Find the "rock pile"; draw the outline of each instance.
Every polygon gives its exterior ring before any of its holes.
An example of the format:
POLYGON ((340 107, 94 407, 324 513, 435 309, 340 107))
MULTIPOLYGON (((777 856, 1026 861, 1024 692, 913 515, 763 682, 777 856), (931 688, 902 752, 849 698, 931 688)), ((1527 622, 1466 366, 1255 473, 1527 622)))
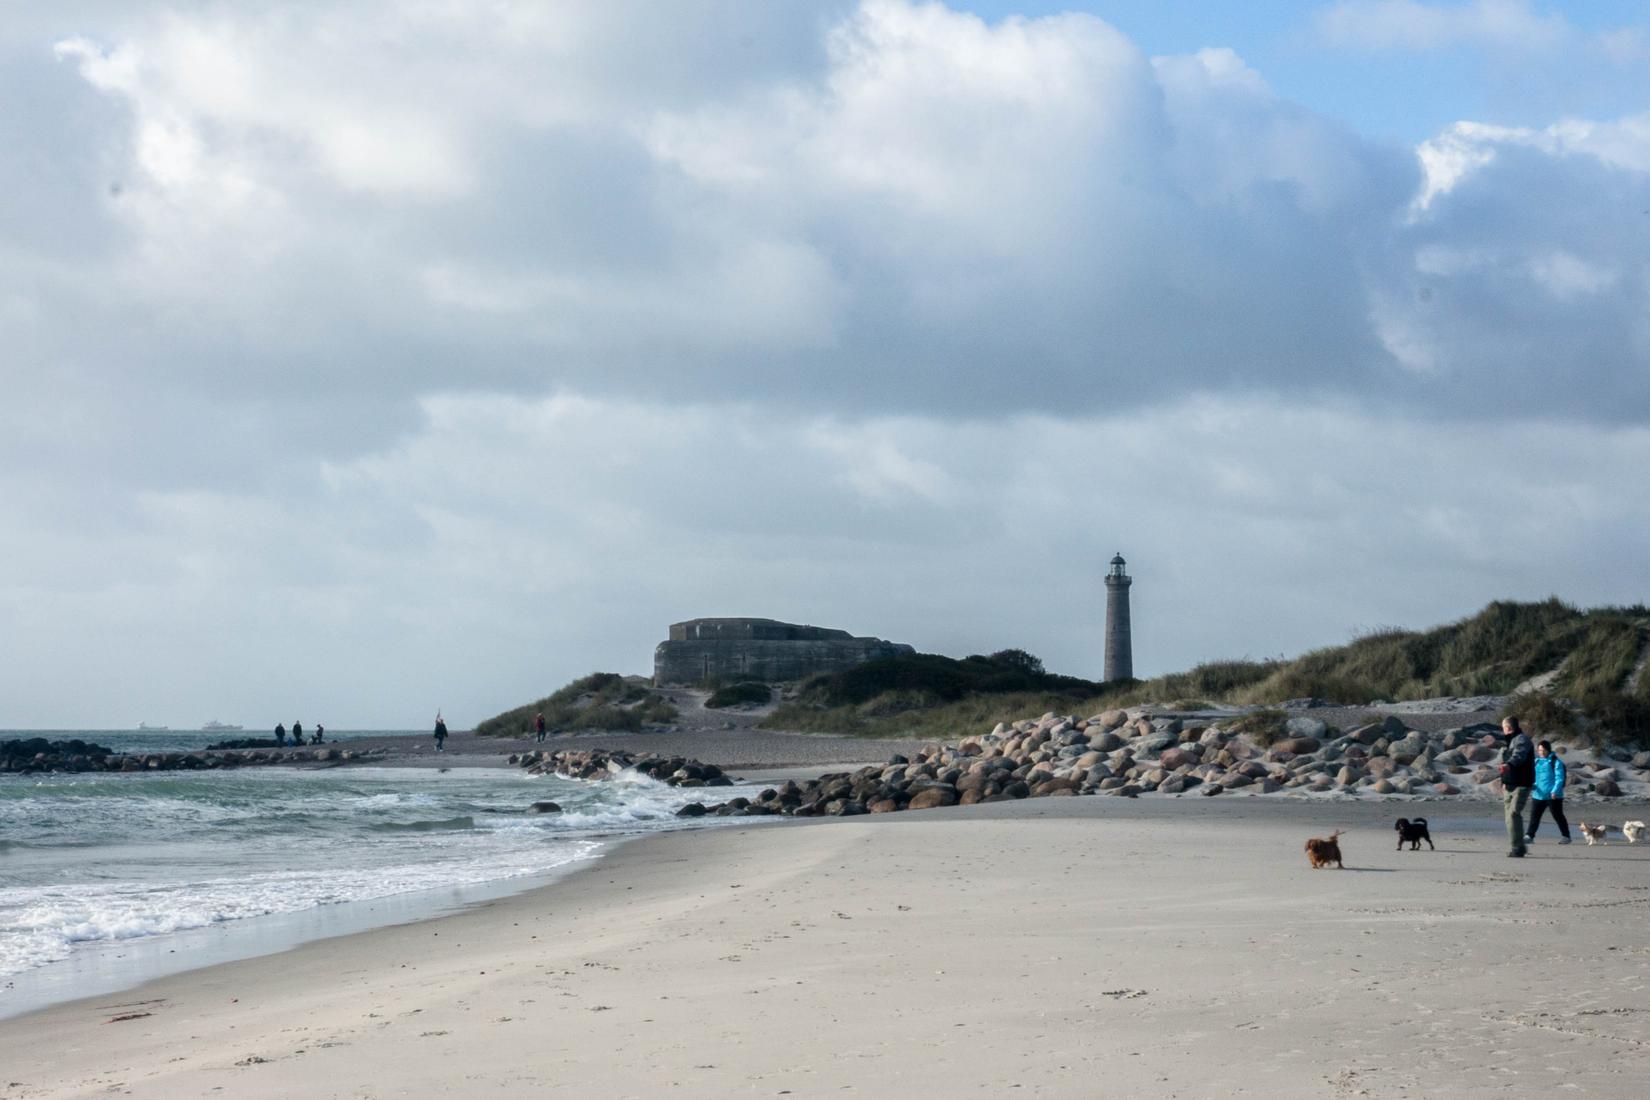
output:
MULTIPOLYGON (((888 763, 764 790, 754 799, 739 797, 717 805, 691 803, 679 816, 852 815, 1026 798, 1106 794, 1129 797, 1146 793, 1218 795, 1228 792, 1447 797, 1500 794, 1498 726, 1480 724, 1433 732, 1409 728, 1395 715, 1340 733, 1311 717, 1292 717, 1285 728, 1258 737, 1208 722, 1113 709, 1088 718, 1047 714, 953 744, 929 744, 912 759, 896 755, 888 763)), ((1650 781, 1650 753, 1613 753, 1606 762, 1572 762, 1570 796, 1617 797, 1621 779, 1650 781)), ((624 753, 539 753, 534 768, 584 778, 610 774, 624 768, 624 753)), ((714 766, 676 760, 656 763, 647 774, 684 775, 714 766)))
POLYGON ((41 738, 0 740, 0 772, 18 773, 112 771, 117 772, 196 770, 256 765, 310 763, 343 763, 387 755, 388 749, 356 750, 333 748, 237 751, 170 751, 135 754, 119 754, 105 747, 76 740, 51 741, 41 738))
POLYGON ((605 778, 626 771, 633 771, 675 787, 724 787, 733 785, 718 766, 680 757, 641 756, 622 750, 591 749, 581 750, 532 751, 508 757, 510 763, 518 763, 531 774, 554 774, 577 779, 605 778))

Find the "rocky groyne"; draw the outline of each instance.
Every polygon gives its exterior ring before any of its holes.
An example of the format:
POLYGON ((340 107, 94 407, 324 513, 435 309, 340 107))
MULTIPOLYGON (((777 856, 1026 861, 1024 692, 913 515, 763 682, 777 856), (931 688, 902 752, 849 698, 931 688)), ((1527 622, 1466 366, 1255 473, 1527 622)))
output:
POLYGON ((733 785, 719 766, 679 757, 640 755, 621 750, 591 749, 587 750, 540 750, 509 756, 509 762, 524 767, 531 774, 554 774, 577 779, 601 779, 627 771, 633 771, 672 786, 683 787, 724 787, 733 785))
POLYGON ((53 741, 42 738, 0 740, 0 773, 95 772, 121 772, 203 770, 274 764, 346 763, 388 756, 386 748, 357 750, 329 747, 276 749, 164 751, 121 754, 106 747, 78 740, 53 741))
MULTIPOLYGON (((930 744, 911 757, 896 754, 887 763, 766 789, 753 799, 739 797, 720 804, 689 803, 680 816, 845 816, 1024 798, 1104 794, 1125 797, 1151 793, 1217 796, 1231 792, 1446 798, 1500 795, 1498 726, 1478 724, 1432 732, 1408 727, 1399 716, 1388 716, 1340 733, 1316 718, 1297 717, 1264 732, 1244 732, 1218 722, 1116 710, 1084 718, 1046 714, 952 744, 930 744)), ((1650 783, 1650 753, 1615 750, 1594 761, 1570 754, 1569 799, 1621 797, 1623 782, 1650 783)), ((584 779, 611 775, 637 762, 627 753, 528 753, 522 762, 531 768, 584 779)), ((697 777, 719 771, 714 766, 676 759, 644 758, 648 774, 679 786, 717 785, 697 777)))

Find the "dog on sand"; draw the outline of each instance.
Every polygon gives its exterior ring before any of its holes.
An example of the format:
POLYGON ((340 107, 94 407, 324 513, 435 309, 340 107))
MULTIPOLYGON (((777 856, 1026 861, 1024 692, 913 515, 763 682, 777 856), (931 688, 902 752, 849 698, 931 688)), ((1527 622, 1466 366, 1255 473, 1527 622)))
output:
POLYGON ((1344 869, 1338 838, 1344 831, 1338 830, 1326 838, 1311 838, 1306 841, 1305 850, 1312 868, 1317 869, 1327 867, 1332 861, 1339 869, 1344 869))
POLYGON ((1630 844, 1637 844, 1643 837, 1646 830, 1646 822, 1639 820, 1631 820, 1623 823, 1621 829, 1630 844))
POLYGON ((1425 840, 1431 850, 1435 850, 1435 846, 1431 840, 1427 822, 1423 816, 1413 819, 1398 818, 1395 824, 1398 840, 1397 850, 1402 850, 1405 843, 1410 844, 1411 850, 1418 850, 1421 841, 1425 840))
POLYGON ((1603 824, 1590 824, 1583 821, 1579 823, 1579 827, 1590 847, 1596 843, 1607 844, 1607 836, 1608 826, 1603 824))

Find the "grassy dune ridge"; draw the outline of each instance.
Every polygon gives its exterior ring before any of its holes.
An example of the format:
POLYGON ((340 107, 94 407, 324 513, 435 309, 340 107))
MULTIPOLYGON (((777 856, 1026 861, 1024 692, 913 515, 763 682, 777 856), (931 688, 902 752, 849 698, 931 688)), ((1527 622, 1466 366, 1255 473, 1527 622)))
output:
POLYGON ((1292 660, 1222 660, 1150 680, 1099 684, 1045 673, 1033 657, 1039 680, 977 675, 996 657, 959 660, 929 655, 894 658, 806 681, 793 699, 777 709, 764 723, 767 727, 880 736, 944 737, 1049 711, 1084 713, 1151 702, 1191 708, 1200 703, 1268 706, 1308 697, 1350 705, 1450 696, 1506 695, 1533 678, 1558 670, 1545 695, 1571 700, 1627 740, 1650 739, 1650 673, 1628 691, 1629 676, 1650 642, 1650 611, 1643 606, 1578 609, 1555 598, 1537 602, 1496 601, 1468 619, 1423 631, 1387 629, 1362 634, 1346 644, 1314 650, 1292 660))
POLYGON ((646 724, 669 723, 678 715, 674 707, 643 684, 615 673, 597 672, 576 680, 537 701, 508 710, 478 724, 474 732, 481 736, 513 737, 532 731, 536 714, 543 713, 551 731, 583 730, 615 730, 636 731, 646 724))

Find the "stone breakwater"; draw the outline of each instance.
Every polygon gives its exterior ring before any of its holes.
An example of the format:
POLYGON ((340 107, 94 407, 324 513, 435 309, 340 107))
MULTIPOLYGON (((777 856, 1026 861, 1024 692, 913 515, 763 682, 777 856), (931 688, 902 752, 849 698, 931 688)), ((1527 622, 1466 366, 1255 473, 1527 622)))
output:
POLYGON ((224 750, 172 751, 121 754, 109 748, 80 740, 51 741, 41 738, 0 740, 0 773, 83 772, 120 772, 198 770, 273 764, 346 763, 387 756, 388 749, 355 750, 324 747, 258 750, 224 750))
POLYGON ((641 756, 622 750, 589 749, 583 750, 533 751, 508 757, 510 763, 518 763, 531 774, 554 774, 577 779, 601 779, 630 770, 675 787, 724 787, 733 785, 720 767, 681 757, 641 756))
MULTIPOLYGON (((1047 714, 953 744, 929 744, 911 758, 895 754, 887 763, 764 790, 754 799, 738 798, 719 804, 692 803, 678 811, 680 816, 844 816, 1026 798, 1102 794, 1131 797, 1146 793, 1218 795, 1229 792, 1446 797, 1499 796, 1500 739, 1496 725, 1479 724, 1433 732, 1410 728, 1396 715, 1339 734, 1317 718, 1296 717, 1274 735, 1258 737, 1213 723, 1113 710, 1087 718, 1047 714)), ((1570 762, 1569 798, 1621 796, 1621 780, 1650 781, 1650 753, 1629 754, 1615 749, 1604 761, 1570 762)), ((624 769, 623 753, 563 766, 555 759, 591 756, 579 753, 540 753, 532 767, 578 778, 598 778, 624 769)), ((686 760, 657 763, 649 773, 683 786, 702 785, 678 778, 715 767, 686 760)))

